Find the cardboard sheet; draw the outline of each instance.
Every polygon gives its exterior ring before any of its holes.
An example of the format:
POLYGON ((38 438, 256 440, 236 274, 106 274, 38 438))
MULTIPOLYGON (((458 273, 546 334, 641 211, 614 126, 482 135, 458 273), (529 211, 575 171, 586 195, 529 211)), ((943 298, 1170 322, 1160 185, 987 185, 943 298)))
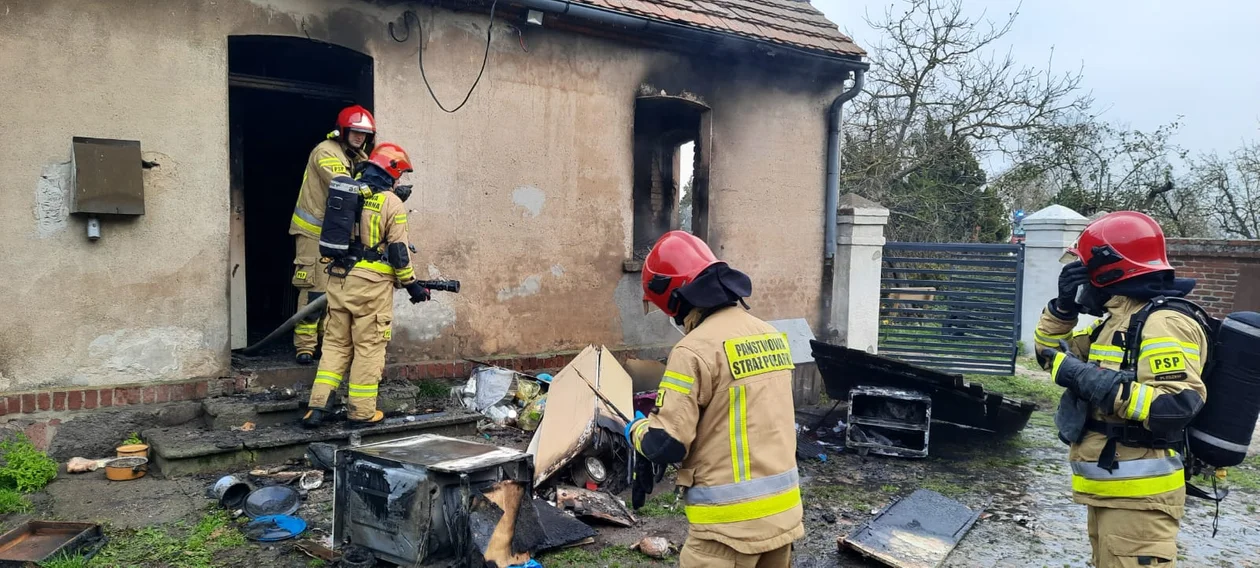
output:
POLYGON ((528 451, 534 458, 535 467, 534 486, 537 487, 566 466, 582 451, 595 432, 597 412, 609 417, 616 417, 585 383, 582 377, 594 385, 627 416, 633 416, 632 379, 605 347, 588 346, 567 366, 555 375, 549 390, 547 408, 530 444, 528 451))

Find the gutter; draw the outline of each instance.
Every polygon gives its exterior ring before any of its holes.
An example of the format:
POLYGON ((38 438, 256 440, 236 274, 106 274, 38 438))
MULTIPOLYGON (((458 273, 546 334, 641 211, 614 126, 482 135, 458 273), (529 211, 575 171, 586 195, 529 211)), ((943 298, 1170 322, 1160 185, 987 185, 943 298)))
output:
POLYGON ((825 249, 824 261, 833 261, 837 248, 836 237, 838 212, 840 152, 840 139, 842 108, 844 103, 856 97, 863 89, 865 69, 855 69, 854 74, 854 85, 836 97, 830 106, 828 114, 827 159, 825 190, 825 249))
POLYGON ((569 16, 611 26, 637 31, 657 32, 705 42, 731 43, 732 41, 754 47, 770 48, 792 52, 801 55, 844 65, 860 73, 869 68, 869 64, 853 58, 858 56, 840 56, 757 39, 630 14, 615 11, 565 0, 511 0, 511 3, 552 14, 569 16))

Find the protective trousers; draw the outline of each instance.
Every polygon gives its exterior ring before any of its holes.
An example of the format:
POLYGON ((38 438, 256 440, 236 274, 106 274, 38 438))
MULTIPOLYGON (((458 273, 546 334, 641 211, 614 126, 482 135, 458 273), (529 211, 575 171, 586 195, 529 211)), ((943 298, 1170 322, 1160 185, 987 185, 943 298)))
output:
POLYGON ((792 544, 760 554, 743 554, 726 545, 716 541, 688 537, 680 553, 680 568, 790 568, 792 544))
POLYGON ((1154 510, 1137 510, 1088 506, 1088 529, 1095 568, 1133 568, 1142 567, 1175 568, 1177 556, 1176 538, 1179 528, 1179 521, 1165 512, 1154 510))
POLYGON ((349 369, 348 403, 350 420, 366 420, 372 418, 376 410, 377 392, 385 361, 386 347, 391 337, 394 283, 387 281, 374 282, 352 274, 344 278, 331 278, 328 285, 328 306, 323 351, 308 405, 312 408, 326 408, 330 394, 341 385, 345 372, 349 369))
MULTIPOLYGON (((324 270, 325 266, 319 263, 320 257, 318 239, 299 233, 295 238, 295 271, 292 283, 298 290, 297 309, 299 310, 326 293, 329 275, 324 270)), ((298 322, 294 329, 294 343, 297 353, 305 353, 314 354, 319 344, 319 335, 324 311, 298 322)))

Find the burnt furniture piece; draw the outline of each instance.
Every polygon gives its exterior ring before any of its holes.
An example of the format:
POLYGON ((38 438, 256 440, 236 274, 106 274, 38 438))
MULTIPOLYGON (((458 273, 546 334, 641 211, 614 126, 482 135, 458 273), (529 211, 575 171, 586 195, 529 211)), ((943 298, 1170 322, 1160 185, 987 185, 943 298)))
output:
POLYGON ((1023 430, 1036 407, 1034 403, 1008 398, 999 393, 986 391, 982 385, 966 381, 962 375, 938 371, 867 353, 814 340, 810 344, 829 398, 836 400, 847 400, 851 389, 861 386, 872 386, 920 392, 932 398, 932 420, 992 433, 1009 434, 1023 430))
POLYGON ((519 483, 528 500, 533 474, 533 461, 530 455, 516 450, 425 433, 419 436, 340 449, 336 452, 333 540, 337 547, 352 545, 368 549, 379 559, 406 566, 440 558, 461 557, 474 546, 469 519, 476 498, 495 489, 502 482, 519 483))

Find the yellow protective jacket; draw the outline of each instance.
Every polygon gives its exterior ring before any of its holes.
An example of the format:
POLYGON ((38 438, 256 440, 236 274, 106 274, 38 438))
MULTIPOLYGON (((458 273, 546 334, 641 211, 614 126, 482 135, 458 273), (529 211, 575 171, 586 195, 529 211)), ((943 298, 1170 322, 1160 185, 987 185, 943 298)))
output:
POLYGON ((328 188, 334 177, 343 175, 352 176, 354 167, 368 158, 361 150, 349 149, 336 139, 328 139, 317 145, 309 155, 301 187, 289 229, 290 235, 304 235, 318 239, 322 226, 328 194, 328 188))
POLYGON ((415 280, 414 267, 414 257, 411 252, 407 227, 407 212, 401 199, 391 191, 382 191, 365 197, 362 213, 358 224, 360 241, 366 250, 373 251, 382 258, 375 260, 359 260, 350 273, 373 282, 393 280, 397 286, 405 286, 415 280), (393 243, 400 243, 407 247, 408 262, 406 266, 397 270, 385 258, 387 246, 393 243))
POLYGON ((759 554, 786 546, 804 535, 801 501, 795 455, 796 441, 791 369, 793 365, 785 334, 738 307, 727 307, 712 313, 681 339, 670 354, 652 415, 636 424, 630 435, 637 450, 643 453, 643 438, 652 430, 660 429, 687 450, 678 473, 678 485, 686 489, 686 513, 691 537, 720 542, 744 554, 759 554))
MULTIPOLYGON (((1200 375, 1207 357, 1208 341, 1203 327, 1190 316, 1168 309, 1151 312, 1144 326, 1136 355, 1135 382, 1121 388, 1112 408, 1090 408, 1092 420, 1139 425, 1144 429, 1164 432, 1185 427, 1202 406, 1208 396, 1200 375)), ((1116 445, 1117 468, 1113 471, 1102 470, 1096 463, 1107 442, 1106 435, 1088 430, 1079 443, 1072 444, 1069 453, 1073 474, 1072 482, 1074 502, 1095 506, 1125 509, 1163 511, 1180 520, 1184 512, 1185 484, 1182 457, 1174 451, 1116 445)), ((1106 302, 1107 315, 1089 327, 1073 332, 1077 320, 1059 319, 1048 307, 1044 309, 1035 333, 1037 346, 1058 347, 1060 339, 1067 341, 1074 356, 1108 369, 1119 370, 1126 354, 1124 337, 1132 315, 1147 304, 1142 300, 1118 296, 1106 302)))

